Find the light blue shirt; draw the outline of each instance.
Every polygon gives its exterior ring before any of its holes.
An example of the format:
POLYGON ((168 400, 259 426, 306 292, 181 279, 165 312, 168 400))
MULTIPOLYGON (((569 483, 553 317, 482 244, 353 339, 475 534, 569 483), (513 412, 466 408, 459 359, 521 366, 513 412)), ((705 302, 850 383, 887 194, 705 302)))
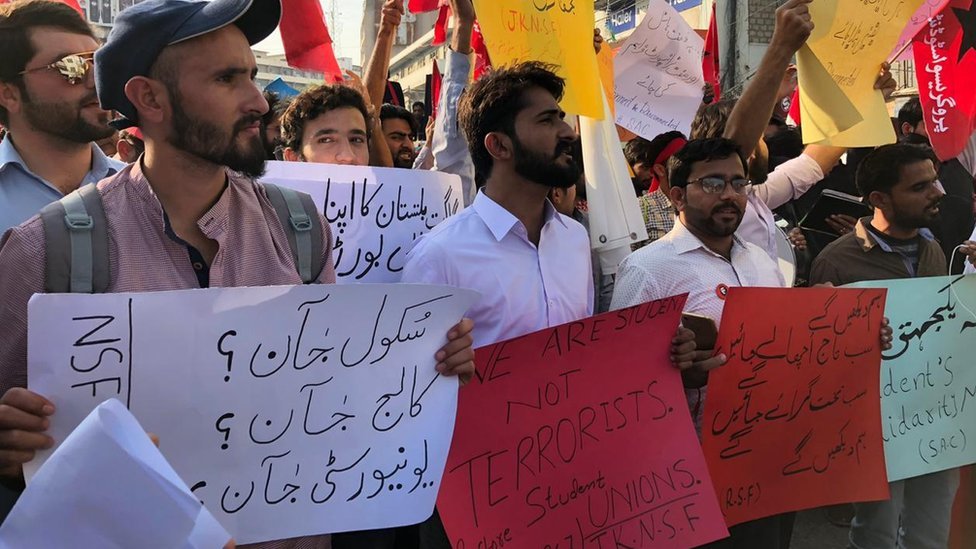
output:
MULTIPOLYGON (((46 205, 62 198, 62 193, 55 187, 31 171, 14 147, 10 134, 0 144, 0 235, 10 228, 18 225, 34 216, 46 205)), ((79 186, 96 182, 115 173, 126 165, 122 162, 108 158, 94 142, 92 146, 92 168, 79 183, 79 186)))

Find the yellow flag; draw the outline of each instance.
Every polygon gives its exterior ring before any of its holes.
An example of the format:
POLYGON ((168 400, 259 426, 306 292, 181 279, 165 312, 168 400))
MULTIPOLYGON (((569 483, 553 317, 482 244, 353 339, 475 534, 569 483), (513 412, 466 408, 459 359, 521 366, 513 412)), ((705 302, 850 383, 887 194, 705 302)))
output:
POLYGON ((555 64, 558 68, 557 73, 568 81, 561 106, 568 112, 602 120, 604 115, 601 97, 600 77, 592 39, 595 19, 593 2, 585 0, 473 0, 492 63, 496 67, 523 61, 535 60, 555 64))
POLYGON ((924 0, 900 0, 896 2, 865 2, 845 0, 818 0, 810 4, 810 13, 816 28, 806 44, 797 54, 803 141, 843 147, 872 146, 895 142, 896 138, 881 91, 873 89, 881 66, 899 38, 902 30, 924 0))

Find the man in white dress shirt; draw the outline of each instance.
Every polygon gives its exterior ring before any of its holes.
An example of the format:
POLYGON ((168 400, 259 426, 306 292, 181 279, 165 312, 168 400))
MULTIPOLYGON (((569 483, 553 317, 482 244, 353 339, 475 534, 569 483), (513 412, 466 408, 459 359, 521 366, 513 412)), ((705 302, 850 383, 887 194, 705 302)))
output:
MULTIPOLYGON (((736 286, 780 287, 784 285, 776 263, 759 247, 735 235, 746 211, 749 182, 746 176, 746 163, 741 148, 727 138, 692 140, 673 156, 669 163, 670 200, 680 213, 674 228, 662 238, 631 254, 619 266, 611 309, 618 309, 686 292, 690 295, 683 311, 709 317, 719 324, 728 288, 736 286)), ((708 547, 774 549, 779 545, 781 518, 776 516, 746 523, 730 529, 731 537, 708 547)), ((724 363, 725 357, 721 355, 705 363, 700 363, 681 371, 696 428, 700 426, 708 368, 724 363)))

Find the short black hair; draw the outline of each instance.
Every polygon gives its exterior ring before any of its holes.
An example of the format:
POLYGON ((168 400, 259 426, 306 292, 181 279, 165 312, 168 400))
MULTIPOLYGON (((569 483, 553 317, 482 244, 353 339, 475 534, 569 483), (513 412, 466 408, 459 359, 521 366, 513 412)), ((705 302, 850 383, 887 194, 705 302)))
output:
POLYGON ((688 179, 695 163, 699 162, 723 159, 735 156, 741 161, 744 170, 748 171, 748 165, 741 149, 736 142, 726 138, 716 137, 715 138, 695 139, 688 142, 685 146, 672 156, 668 163, 669 182, 672 187, 686 187, 689 183, 688 179))
POLYGON ((856 185, 862 196, 866 199, 873 192, 891 193, 892 188, 899 182, 903 167, 919 162, 930 160, 937 171, 939 166, 938 159, 930 147, 920 145, 902 144, 901 143, 881 146, 867 154, 857 168, 855 179, 856 185))
POLYGON ((566 82, 555 73, 556 66, 536 61, 529 61, 495 69, 470 86, 463 94, 458 106, 458 116, 461 127, 465 134, 474 166, 476 183, 480 186, 484 184, 491 173, 493 161, 484 144, 485 137, 492 132, 500 132, 515 138, 514 122, 517 116, 526 106, 525 101, 526 93, 533 88, 541 88, 551 94, 557 101, 561 100, 566 82))
POLYGON ((368 136, 373 128, 370 123, 371 117, 363 96, 353 88, 342 85, 321 85, 305 91, 295 98, 281 116, 281 124, 282 146, 297 152, 301 149, 304 130, 306 123, 329 111, 349 107, 357 109, 363 116, 368 136))
POLYGON ((391 119, 399 119, 403 120, 409 124, 411 131, 411 135, 416 135, 418 132, 418 123, 413 113, 405 108, 395 105, 387 103, 382 105, 380 111, 380 120, 385 121, 391 119))
POLYGON ((721 137, 724 133, 726 125, 736 103, 736 99, 722 99, 722 100, 700 108, 692 122, 689 138, 693 140, 721 137))
MULTIPOLYGON (((25 70, 27 64, 36 54, 30 39, 30 34, 33 29, 39 27, 48 27, 74 34, 84 35, 97 40, 92 29, 79 13, 65 3, 46 0, 22 0, 0 5, 0 61, 0 82, 13 83, 18 86, 22 94, 26 93, 21 72, 25 70)), ((9 124, 9 114, 5 108, 0 107, 0 123, 9 124)))
POLYGON ((656 136, 650 141, 640 137, 633 139, 627 143, 624 149, 624 154, 628 162, 632 166, 638 164, 642 164, 649 167, 653 165, 660 154, 670 143, 676 139, 684 139, 684 134, 679 131, 670 131, 656 136))
POLYGON ((919 123, 923 120, 923 112, 920 101, 918 97, 912 97, 899 109, 897 118, 899 127, 899 134, 902 124, 906 123, 910 124, 912 128, 916 128, 919 123))
POLYGON ((412 104, 412 108, 420 107, 424 109, 426 114, 426 105, 424 102, 420 101, 416 101, 412 104))

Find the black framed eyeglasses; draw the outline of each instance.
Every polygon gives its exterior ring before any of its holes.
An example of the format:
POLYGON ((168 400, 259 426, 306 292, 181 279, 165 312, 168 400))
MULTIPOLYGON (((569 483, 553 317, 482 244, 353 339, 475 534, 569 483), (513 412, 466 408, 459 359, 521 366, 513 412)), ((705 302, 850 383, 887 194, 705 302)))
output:
POLYGON ((733 191, 739 194, 744 194, 747 188, 751 183, 750 179, 742 178, 734 178, 730 180, 713 176, 700 178, 690 181, 689 184, 694 183, 700 184, 704 192, 710 194, 718 194, 723 192, 727 185, 731 185, 733 191))
POLYGON ((93 69, 94 59, 94 52, 84 52, 67 55, 52 63, 43 66, 25 70, 20 73, 22 75, 43 70, 53 70, 58 72, 69 84, 74 85, 81 83, 85 80, 89 72, 93 69))

